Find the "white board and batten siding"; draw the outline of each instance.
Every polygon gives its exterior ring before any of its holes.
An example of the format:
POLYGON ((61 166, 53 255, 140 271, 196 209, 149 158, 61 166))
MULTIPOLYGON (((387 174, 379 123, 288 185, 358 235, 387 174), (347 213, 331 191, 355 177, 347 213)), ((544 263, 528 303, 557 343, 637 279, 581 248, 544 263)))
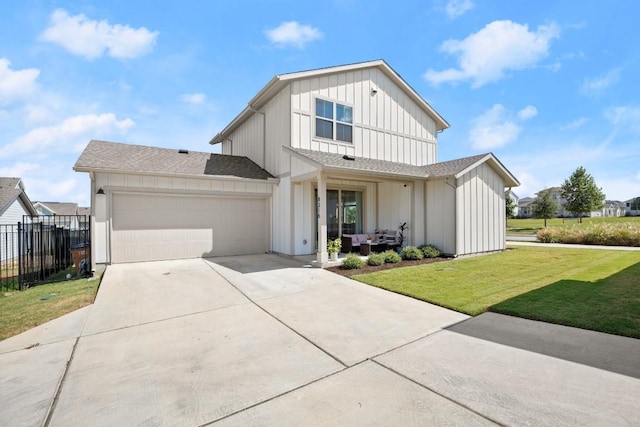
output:
POLYGON ((425 239, 425 243, 433 245, 440 249, 441 253, 452 255, 457 254, 456 247, 456 198, 455 179, 442 179, 426 182, 425 209, 426 214, 425 223, 426 232, 425 239))
POLYGON ((432 118, 423 110, 379 69, 371 68, 298 80, 291 83, 291 142, 293 147, 317 151, 353 155, 360 157, 404 163, 414 165, 424 165, 436 162, 437 148, 436 124, 432 118), (315 101, 316 97, 353 106, 353 144, 315 138, 315 101))
POLYGON ((234 254, 263 253, 270 250, 270 199, 273 185, 264 183, 203 178, 187 178, 105 173, 96 173, 95 186, 105 190, 106 195, 95 195, 95 250, 97 263, 112 263, 215 256, 234 254))
POLYGON ((247 157, 274 176, 278 176, 288 172, 287 156, 282 150, 283 145, 290 146, 291 134, 291 115, 289 87, 288 85, 258 111, 253 114, 239 127, 230 134, 222 143, 221 154, 243 156, 247 157))
POLYGON ((506 235, 506 222, 504 192, 504 180, 488 163, 484 163, 458 178, 458 185, 456 190, 457 206, 456 214, 457 232, 457 255, 463 255, 504 250, 506 235))

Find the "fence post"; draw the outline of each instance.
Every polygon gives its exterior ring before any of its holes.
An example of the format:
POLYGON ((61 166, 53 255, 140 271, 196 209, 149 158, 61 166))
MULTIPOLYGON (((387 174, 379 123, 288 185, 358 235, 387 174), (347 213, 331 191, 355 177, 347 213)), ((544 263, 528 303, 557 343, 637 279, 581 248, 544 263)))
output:
POLYGON ((44 224, 42 221, 39 223, 40 251, 40 275, 39 280, 43 281, 45 277, 45 257, 43 256, 44 252, 44 224))
POLYGON ((18 268, 18 284, 19 290, 23 290, 23 284, 24 280, 23 271, 23 248, 22 223, 18 221, 18 268))

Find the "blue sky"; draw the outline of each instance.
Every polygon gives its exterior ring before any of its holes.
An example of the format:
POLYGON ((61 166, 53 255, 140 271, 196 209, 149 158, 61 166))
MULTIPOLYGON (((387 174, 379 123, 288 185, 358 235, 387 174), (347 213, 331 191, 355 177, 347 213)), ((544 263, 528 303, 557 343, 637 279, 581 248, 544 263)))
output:
POLYGON ((525 2, 466 0, 376 2, 355 0, 314 2, 288 1, 91 1, 8 0, 0 4, 0 176, 22 176, 31 200, 66 201, 89 205, 89 177, 71 168, 90 138, 210 152, 209 139, 224 127, 275 74, 383 58, 452 125, 439 136, 439 161, 493 151, 523 185, 514 191, 523 198, 543 188, 560 184, 580 165, 592 174, 609 199, 626 200, 640 195, 640 65, 639 28, 640 2, 620 0, 610 2, 579 0, 525 2))

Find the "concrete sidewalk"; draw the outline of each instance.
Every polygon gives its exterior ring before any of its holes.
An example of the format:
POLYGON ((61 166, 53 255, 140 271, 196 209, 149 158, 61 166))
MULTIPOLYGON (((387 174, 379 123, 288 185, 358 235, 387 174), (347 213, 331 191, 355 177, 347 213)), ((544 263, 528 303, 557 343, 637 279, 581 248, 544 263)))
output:
POLYGON ((0 425, 311 425, 635 425, 640 417, 640 341, 488 313, 474 318, 346 279, 321 269, 306 268, 298 261, 271 255, 117 265, 108 267, 94 305, 0 343, 0 425))

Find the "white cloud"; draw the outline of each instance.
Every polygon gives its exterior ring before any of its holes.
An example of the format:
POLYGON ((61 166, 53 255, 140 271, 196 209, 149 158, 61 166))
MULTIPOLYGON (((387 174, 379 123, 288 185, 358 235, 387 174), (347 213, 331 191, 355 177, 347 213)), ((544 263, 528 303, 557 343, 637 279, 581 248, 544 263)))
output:
POLYGON ((475 7, 474 1, 470 0, 449 0, 445 6, 445 11, 450 19, 454 19, 462 15, 475 7))
POLYGON ((4 167, 0 167, 0 176, 11 177, 22 177, 28 173, 32 171, 36 171, 40 169, 40 165, 35 163, 19 162, 11 166, 4 167))
POLYGON ((538 112, 537 108, 531 105, 529 105, 517 112, 517 114, 518 118, 523 121, 528 120, 536 116, 537 116, 538 112))
POLYGON ((202 93, 193 93, 191 94, 183 94, 180 98, 181 101, 190 104, 196 105, 200 105, 204 103, 206 99, 206 95, 202 93))
POLYGON ((92 20, 81 14, 70 16, 66 11, 59 9, 52 14, 49 27, 42 33, 41 38, 46 41, 60 45, 72 54, 82 56, 88 59, 96 59, 106 54, 114 58, 123 59, 130 59, 145 55, 153 49, 158 35, 157 31, 150 31, 143 27, 135 29, 127 25, 110 25, 106 20, 98 21, 92 20))
POLYGON ((0 105, 7 105, 16 100, 25 98, 34 93, 37 88, 36 80, 41 72, 37 69, 31 68, 14 71, 10 69, 11 62, 4 58, 0 58, 0 105))
POLYGON ((587 123, 588 119, 584 117, 581 117, 565 125, 560 127, 560 130, 573 130, 577 129, 581 127, 585 124, 587 123))
POLYGON ((620 78, 620 68, 617 68, 610 71, 606 74, 597 78, 585 79, 581 87, 581 93, 588 95, 596 95, 604 91, 604 90, 618 82, 620 78))
POLYGON ((77 151, 86 144, 86 140, 93 138, 101 138, 118 133, 123 133, 136 124, 130 119, 118 120, 113 112, 97 115, 93 114, 76 116, 68 118, 58 125, 35 128, 24 135, 19 137, 12 142, 4 146, 0 154, 0 158, 7 158, 13 156, 41 151, 55 145, 55 149, 77 151))
POLYGON ((489 83, 502 79, 506 71, 523 69, 533 67, 543 58, 547 56, 551 41, 559 36, 559 27, 553 23, 546 25, 540 26, 534 31, 530 31, 527 25, 518 24, 508 20, 491 22, 479 31, 462 40, 451 39, 444 42, 440 47, 440 51, 456 56, 459 68, 451 68, 441 71, 437 71, 430 69, 424 74, 424 78, 430 83, 435 84, 450 82, 471 81, 472 87, 477 88, 489 83))
POLYGON ((604 114, 605 118, 611 122, 617 129, 626 130, 640 134, 640 108, 636 107, 628 107, 621 106, 617 107, 612 107, 606 110, 604 114))
POLYGON ((308 43, 315 40, 321 39, 323 36, 319 29, 306 25, 302 25, 295 21, 282 22, 284 23, 275 28, 265 31, 265 34, 271 43, 280 46, 293 46, 302 49, 308 43))
POLYGON ((495 104, 489 110, 472 120, 472 125, 468 135, 474 149, 483 150, 499 148, 504 146, 516 140, 520 133, 522 128, 513 121, 511 117, 511 113, 501 104, 495 104))

